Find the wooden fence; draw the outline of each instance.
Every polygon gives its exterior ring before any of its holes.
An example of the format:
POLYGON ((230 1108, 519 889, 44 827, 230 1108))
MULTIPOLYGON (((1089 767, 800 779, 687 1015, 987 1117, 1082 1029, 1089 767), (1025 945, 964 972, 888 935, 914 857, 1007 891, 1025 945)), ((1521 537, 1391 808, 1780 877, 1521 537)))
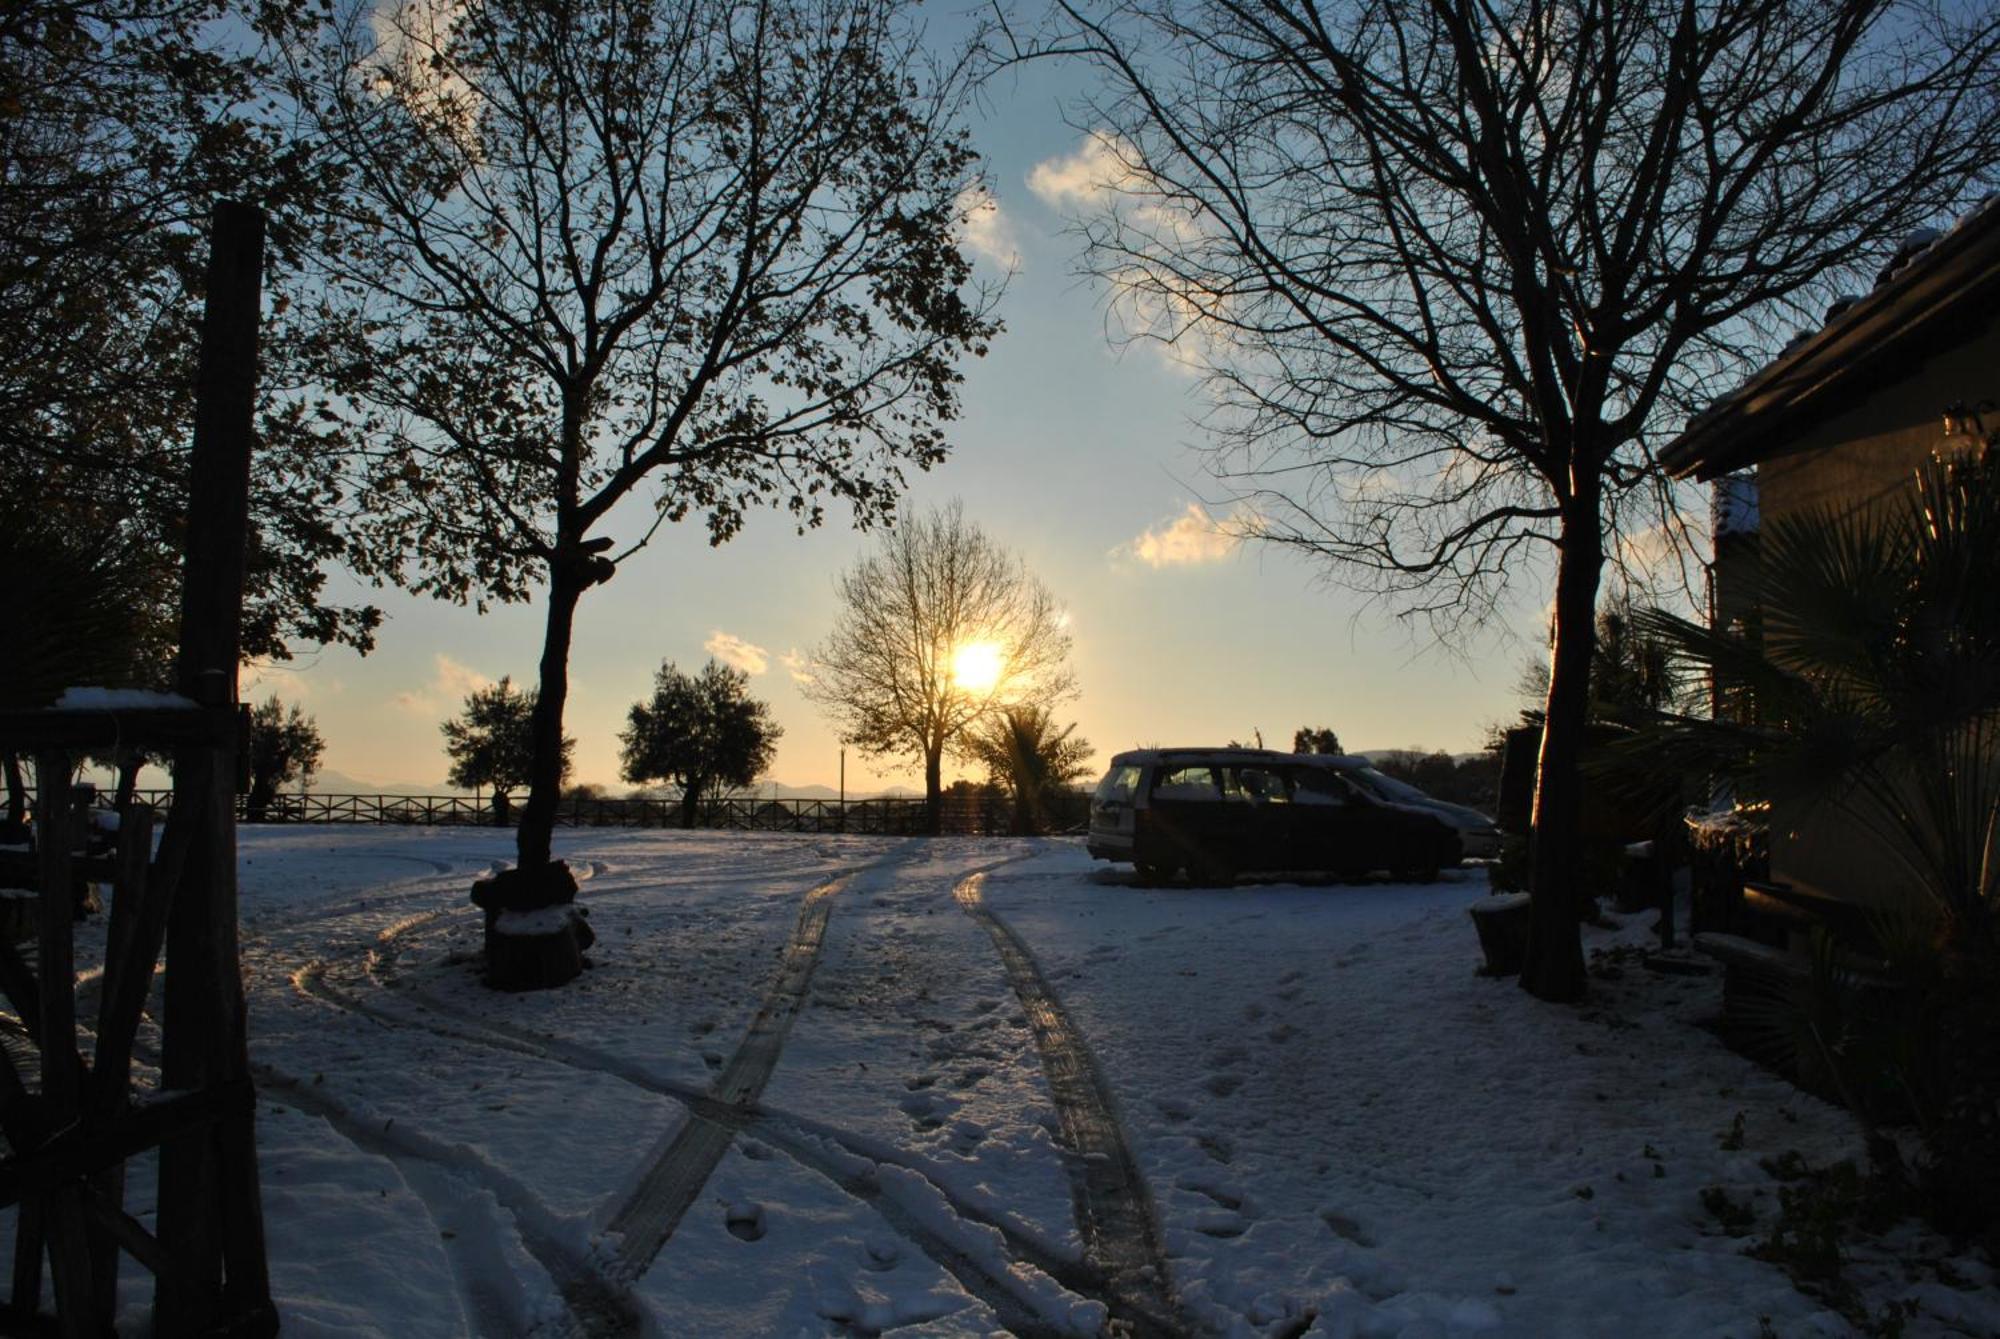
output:
MULTIPOLYGON (((712 799, 699 805, 692 828, 768 832, 921 835, 925 830, 924 801, 913 798, 877 798, 848 801, 738 797, 712 799)), ((520 805, 514 802, 505 821, 497 818, 492 801, 464 796, 427 796, 290 793, 277 796, 259 812, 252 811, 246 796, 237 796, 238 818, 242 822, 430 826, 509 826, 520 805)), ((681 802, 674 799, 571 796, 560 801, 555 822, 562 827, 682 828, 681 802)), ((946 792, 940 826, 947 835, 1004 835, 1012 830, 1011 808, 1006 796, 990 787, 946 792)), ((1065 792, 1052 807, 1049 829, 1058 832, 1082 832, 1088 821, 1088 792, 1065 792)), ((172 804, 172 790, 139 790, 137 802, 165 810, 172 804)), ((114 796, 103 790, 97 803, 109 808, 114 796)))

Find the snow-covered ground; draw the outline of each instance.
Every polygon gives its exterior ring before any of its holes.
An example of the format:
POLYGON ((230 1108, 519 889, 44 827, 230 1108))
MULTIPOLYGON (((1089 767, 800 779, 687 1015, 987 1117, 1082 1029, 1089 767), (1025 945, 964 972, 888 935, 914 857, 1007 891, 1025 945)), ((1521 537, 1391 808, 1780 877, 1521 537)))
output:
MULTIPOLYGON (((1860 1152, 1848 1117, 1731 1055, 1694 1024, 1716 1001, 1716 981, 1612 969, 1583 1009, 1551 1008, 1472 972, 1479 954, 1465 907, 1485 892, 1483 871, 1461 871, 1434 884, 1142 889, 1067 843, 575 831, 558 834, 599 938, 592 971, 563 991, 506 997, 477 984, 471 880, 511 856, 509 834, 458 830, 247 828, 241 833, 243 921, 271 1267, 288 1335, 415 1336, 642 1333, 683 1336, 1078 1334, 1652 1336, 1840 1335, 1852 1330, 1720 1229, 1700 1202, 1709 1185, 1768 1207, 1776 1188, 1758 1158, 1794 1148, 1816 1163, 1860 1152)), ((1904 1333, 2000 1334, 2000 1291, 1979 1263, 1958 1261, 1964 1289, 1890 1279, 1874 1296, 1917 1295, 1928 1309, 1904 1333)), ((127 1319, 142 1325, 145 1280, 127 1277, 127 1319)), ((151 1189, 140 1165, 130 1195, 142 1219, 151 1189)), ((1640 940, 1639 919, 1594 943, 1640 940)))

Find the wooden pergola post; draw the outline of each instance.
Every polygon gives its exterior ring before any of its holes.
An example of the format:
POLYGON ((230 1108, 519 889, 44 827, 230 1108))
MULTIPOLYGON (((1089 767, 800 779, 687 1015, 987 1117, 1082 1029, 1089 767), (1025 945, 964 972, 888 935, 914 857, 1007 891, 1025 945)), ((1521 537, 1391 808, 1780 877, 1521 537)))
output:
MULTIPOLYGON (((192 451, 177 687, 206 708, 236 705, 248 517, 265 219, 255 206, 222 201, 214 209, 192 451)), ((173 821, 197 813, 199 828, 190 834, 189 871, 173 904, 166 935, 162 1086, 191 1091, 248 1083, 247 1029, 238 950, 234 792, 247 741, 239 735, 236 749, 183 749, 176 756, 173 821)), ((244 1103, 215 1123, 165 1141, 160 1152, 158 1227, 172 1266, 157 1277, 154 1324, 158 1334, 190 1334, 219 1322, 269 1315, 268 1333, 277 1329, 269 1294, 254 1140, 254 1103, 244 1103)))

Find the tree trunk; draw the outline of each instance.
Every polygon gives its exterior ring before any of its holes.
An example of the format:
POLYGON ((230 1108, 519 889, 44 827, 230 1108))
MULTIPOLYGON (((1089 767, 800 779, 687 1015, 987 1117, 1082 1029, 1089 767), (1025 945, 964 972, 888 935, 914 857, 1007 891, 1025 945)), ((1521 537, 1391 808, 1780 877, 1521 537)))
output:
POLYGON ((939 835, 942 829, 941 744, 926 749, 925 768, 926 801, 925 828, 930 835, 939 835))
POLYGON ((135 798, 138 776, 145 760, 143 753, 123 752, 117 760, 117 778, 114 804, 116 811, 123 812, 130 808, 135 798))
POLYGON ((276 789, 269 776, 255 776, 245 800, 246 819, 250 822, 264 822, 268 809, 276 795, 276 789))
POLYGON ((1563 510, 1551 670, 1537 776, 1530 842, 1532 906, 1528 948, 1520 979, 1522 987, 1543 1000, 1566 1003, 1582 998, 1587 987, 1579 924, 1582 792, 1579 768, 1588 723, 1589 673, 1595 634, 1595 609, 1603 556, 1596 479, 1582 479, 1563 510))
POLYGON ((548 865, 552 858, 552 840, 562 777, 562 721, 567 692, 567 661, 571 646, 575 611, 583 589, 581 564, 566 557, 574 547, 565 545, 552 565, 544 646, 540 662, 537 702, 530 722, 533 750, 527 803, 523 807, 517 834, 517 863, 524 871, 548 865))
POLYGON ((27 817, 26 785, 20 758, 9 753, 4 759, 4 770, 7 795, 7 823, 17 826, 24 825, 27 817))
POLYGON ((692 829, 696 823, 700 798, 700 787, 691 780, 684 788, 680 803, 681 825, 683 829, 692 829))

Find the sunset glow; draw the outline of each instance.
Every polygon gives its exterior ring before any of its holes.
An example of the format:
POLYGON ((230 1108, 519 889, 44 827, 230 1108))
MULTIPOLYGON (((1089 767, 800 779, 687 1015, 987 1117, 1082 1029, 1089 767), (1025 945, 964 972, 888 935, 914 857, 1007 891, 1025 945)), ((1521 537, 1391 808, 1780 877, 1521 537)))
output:
POLYGON ((995 687, 1002 673, 1003 663, 1001 648, 996 644, 989 642, 974 642, 961 645, 953 655, 951 672, 954 685, 971 693, 980 694, 989 692, 995 687))

